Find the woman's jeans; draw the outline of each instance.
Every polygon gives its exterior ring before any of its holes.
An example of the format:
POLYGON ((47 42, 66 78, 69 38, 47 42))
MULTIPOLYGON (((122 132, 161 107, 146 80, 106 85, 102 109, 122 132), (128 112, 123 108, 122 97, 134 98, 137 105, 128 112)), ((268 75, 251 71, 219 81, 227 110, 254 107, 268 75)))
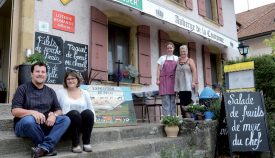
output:
POLYGON ((72 140, 72 146, 75 147, 80 144, 80 133, 82 133, 82 138, 83 144, 90 144, 90 140, 91 134, 93 128, 94 122, 94 115, 92 111, 88 109, 85 110, 81 112, 81 113, 75 110, 73 110, 67 113, 66 115, 70 118, 71 122, 71 124, 66 134, 66 136, 70 136, 72 140))
POLYGON ((162 101, 162 107, 163 115, 165 116, 169 115, 172 116, 176 116, 176 109, 175 98, 175 94, 172 94, 168 95, 161 95, 162 101))
POLYGON ((48 151, 49 152, 51 152, 59 141, 62 136, 66 131, 70 124, 70 119, 66 116, 58 116, 57 115, 55 124, 51 127, 49 127, 44 124, 41 125, 37 123, 34 117, 30 115, 29 115, 22 118, 16 123, 15 128, 15 132, 16 136, 21 137, 30 137, 35 145, 48 151))

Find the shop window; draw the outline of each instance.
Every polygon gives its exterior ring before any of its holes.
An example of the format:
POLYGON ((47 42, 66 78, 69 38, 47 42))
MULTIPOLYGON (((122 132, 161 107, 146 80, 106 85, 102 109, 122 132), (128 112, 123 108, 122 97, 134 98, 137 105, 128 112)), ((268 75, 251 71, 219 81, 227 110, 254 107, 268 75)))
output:
POLYGON ((119 60, 124 64, 119 65, 121 69, 124 69, 125 66, 129 65, 129 32, 130 28, 122 26, 117 24, 111 23, 109 23, 108 26, 108 74, 112 75, 113 74, 117 71, 117 66, 118 66, 115 62, 119 60))

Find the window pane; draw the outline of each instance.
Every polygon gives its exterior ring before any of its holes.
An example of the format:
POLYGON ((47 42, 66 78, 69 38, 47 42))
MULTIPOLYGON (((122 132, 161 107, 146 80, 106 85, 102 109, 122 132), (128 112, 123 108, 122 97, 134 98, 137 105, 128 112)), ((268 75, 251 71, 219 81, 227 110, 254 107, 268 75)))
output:
POLYGON ((206 15, 209 19, 213 19, 212 10, 212 5, 211 0, 205 0, 206 8, 206 15))
POLYGON ((120 65, 120 66, 122 70, 125 66, 129 65, 129 28, 124 27, 116 24, 110 23, 108 26, 108 68, 109 74, 113 74, 117 69, 118 65, 114 63, 119 60, 124 64, 120 65))
POLYGON ((212 83, 218 83, 217 68, 217 62, 216 64, 217 60, 217 55, 213 54, 210 54, 211 69, 212 83))

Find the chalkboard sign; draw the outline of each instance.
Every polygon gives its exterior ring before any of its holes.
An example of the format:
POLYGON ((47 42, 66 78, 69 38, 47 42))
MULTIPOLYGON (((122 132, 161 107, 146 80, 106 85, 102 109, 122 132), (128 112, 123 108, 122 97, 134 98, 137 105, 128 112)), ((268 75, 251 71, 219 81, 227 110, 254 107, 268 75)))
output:
POLYGON ((88 63, 88 45, 81 44, 68 41, 65 41, 64 46, 64 65, 65 71, 73 70, 79 72, 80 75, 82 79, 87 81, 88 75, 87 77, 88 63))
POLYGON ((46 82, 46 83, 55 84, 61 84, 63 81, 64 74, 63 57, 63 41, 61 37, 50 35, 42 33, 36 32, 35 35, 35 52, 39 52, 43 53, 46 59, 48 67, 48 76, 46 82))
POLYGON ((228 132, 227 128, 226 117, 224 101, 224 96, 222 96, 221 107, 220 112, 220 116, 218 121, 217 136, 216 144, 215 157, 231 156, 230 155, 230 150, 229 145, 228 132))
POLYGON ((262 96, 260 92, 237 92, 233 93, 225 93, 224 96, 225 105, 226 113, 227 126, 229 137, 229 142, 232 152, 241 151, 245 152, 248 151, 270 151, 268 137, 268 131, 265 120, 266 120, 266 115, 264 107, 263 102, 262 96))

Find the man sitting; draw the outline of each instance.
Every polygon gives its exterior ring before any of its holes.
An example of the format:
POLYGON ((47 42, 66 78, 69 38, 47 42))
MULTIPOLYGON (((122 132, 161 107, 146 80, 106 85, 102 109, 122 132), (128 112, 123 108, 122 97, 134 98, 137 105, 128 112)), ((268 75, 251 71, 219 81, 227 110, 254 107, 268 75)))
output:
POLYGON ((14 128, 16 136, 21 137, 30 137, 35 145, 32 149, 32 158, 37 158, 43 156, 52 156, 57 154, 54 148, 62 136, 70 125, 70 119, 66 116, 63 115, 54 90, 50 88, 44 84, 47 77, 47 67, 45 63, 38 62, 32 65, 31 70, 31 82, 26 83, 18 87, 12 101, 12 109, 11 111, 14 117, 14 128))

